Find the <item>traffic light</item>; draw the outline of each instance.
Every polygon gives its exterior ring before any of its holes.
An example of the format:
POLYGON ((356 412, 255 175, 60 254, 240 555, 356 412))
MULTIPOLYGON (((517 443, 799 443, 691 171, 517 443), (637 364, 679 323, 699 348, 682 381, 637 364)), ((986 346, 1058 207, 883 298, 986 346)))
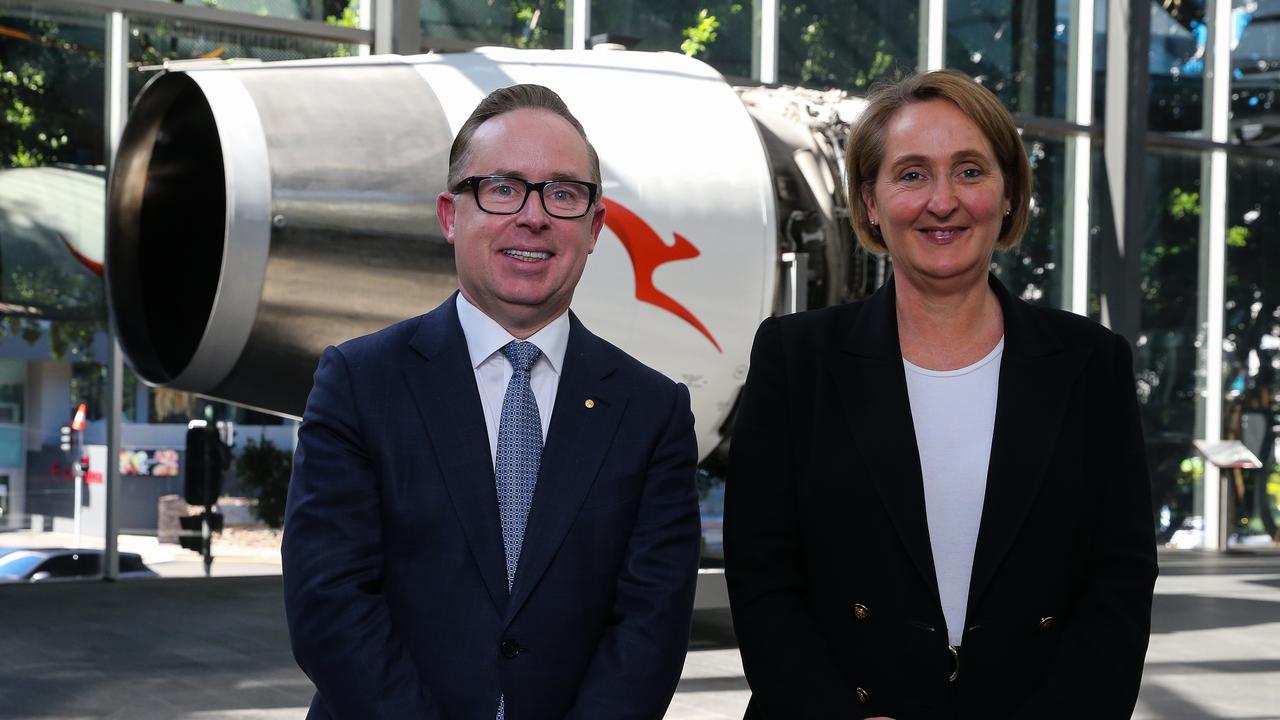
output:
POLYGON ((72 430, 70 426, 62 426, 60 429, 60 449, 64 452, 69 453, 72 449, 72 430))
POLYGON ((184 495, 188 504, 207 507, 214 505, 220 493, 223 472, 229 463, 229 450, 222 442, 217 429, 195 421, 189 427, 186 438, 186 445, 184 495))
POLYGON ((203 519, 208 518, 210 533, 219 533, 223 530, 224 522, 224 516, 220 513, 208 512, 190 516, 182 516, 178 518, 182 532, 178 536, 180 547, 201 553, 205 552, 203 532, 203 519))

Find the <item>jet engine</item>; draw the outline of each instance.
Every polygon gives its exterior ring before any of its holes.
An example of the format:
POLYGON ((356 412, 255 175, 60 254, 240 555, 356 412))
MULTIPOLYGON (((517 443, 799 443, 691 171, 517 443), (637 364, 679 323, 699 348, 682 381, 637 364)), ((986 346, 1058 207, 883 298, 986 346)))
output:
POLYGON ((300 416, 322 348, 432 309, 457 288, 452 252, 435 219, 435 196, 444 189, 451 138, 481 98, 499 86, 532 81, 557 90, 582 122, 602 160, 606 225, 575 296, 573 308, 587 327, 691 389, 700 451, 705 456, 719 444, 746 371, 755 326, 771 314, 857 297, 867 285, 867 258, 856 256, 844 216, 839 160, 848 107, 815 120, 820 97, 778 102, 776 89, 747 102, 708 65, 672 53, 487 49, 468 53, 331 59, 168 70, 149 81, 134 105, 109 179, 106 278, 111 317, 126 358, 143 380, 286 415, 300 416))

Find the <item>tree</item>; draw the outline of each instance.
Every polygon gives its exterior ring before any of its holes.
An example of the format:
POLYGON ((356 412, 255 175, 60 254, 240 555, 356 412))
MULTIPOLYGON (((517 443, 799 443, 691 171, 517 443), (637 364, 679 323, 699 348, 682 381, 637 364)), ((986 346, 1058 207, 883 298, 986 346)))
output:
POLYGON ((253 511, 256 516, 272 528, 280 528, 283 524, 292 460, 288 452, 278 448, 270 441, 264 438, 259 442, 250 439, 235 461, 234 468, 242 488, 257 500, 253 511))

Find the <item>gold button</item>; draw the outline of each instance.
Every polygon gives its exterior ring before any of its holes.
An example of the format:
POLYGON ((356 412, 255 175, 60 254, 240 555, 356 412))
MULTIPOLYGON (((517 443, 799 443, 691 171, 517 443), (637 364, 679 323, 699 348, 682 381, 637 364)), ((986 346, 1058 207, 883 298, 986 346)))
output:
POLYGON ((857 699, 860 703, 865 704, 869 703, 870 697, 870 693, 866 690, 860 687, 855 690, 857 699))
POLYGON ((1054 622, 1054 618, 1052 616, 1041 618, 1039 623, 1038 628, 1041 632, 1047 631, 1053 626, 1054 622))
POLYGON ((867 620, 870 616, 869 610, 864 604, 856 603, 853 607, 853 613, 855 618, 860 621, 867 620))
POLYGON ((587 399, 584 404, 587 409, 592 409, 595 405, 595 401, 592 399, 587 399))

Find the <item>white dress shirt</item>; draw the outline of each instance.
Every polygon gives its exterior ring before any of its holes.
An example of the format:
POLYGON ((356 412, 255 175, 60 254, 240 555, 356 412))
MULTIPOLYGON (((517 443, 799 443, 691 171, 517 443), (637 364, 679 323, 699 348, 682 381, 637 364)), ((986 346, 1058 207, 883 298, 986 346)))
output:
MULTIPOLYGON (((463 331, 481 400, 488 433, 491 455, 496 464, 496 456, 500 417, 507 386, 513 374, 513 367, 500 349, 516 338, 458 293, 456 304, 459 320, 463 331)), ((531 367, 530 382, 538 407, 544 443, 546 439, 567 347, 570 325, 567 310, 526 340, 536 345, 542 353, 531 367)))
POLYGON ((1003 337, 987 356, 967 367, 948 371, 927 370, 903 360, 923 479, 927 521, 937 581, 950 644, 959 646, 963 635, 972 568, 983 507, 995 419, 1000 367, 1004 345, 1003 337))

